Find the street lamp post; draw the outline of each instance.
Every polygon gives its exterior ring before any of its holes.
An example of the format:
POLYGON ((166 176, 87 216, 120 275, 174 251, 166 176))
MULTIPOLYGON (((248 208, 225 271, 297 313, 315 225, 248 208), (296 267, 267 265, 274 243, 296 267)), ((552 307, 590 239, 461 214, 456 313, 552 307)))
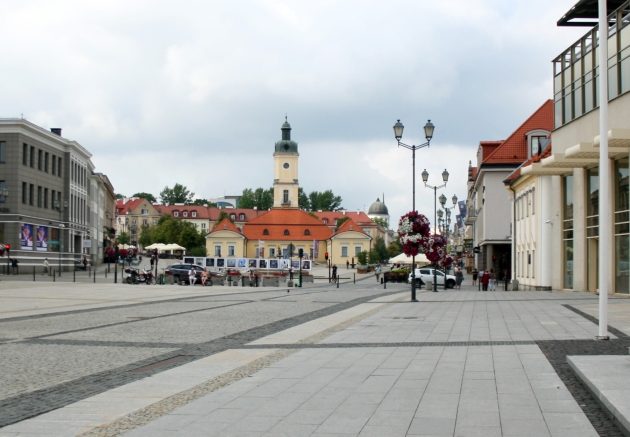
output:
MULTIPOLYGON (((56 198, 53 202, 53 208, 59 212, 59 228, 58 237, 59 245, 58 268, 59 271, 57 276, 61 276, 62 267, 61 263, 61 259, 63 250, 63 246, 62 229, 64 228, 63 219, 63 215, 62 217, 63 212, 62 205, 60 199, 56 198)), ((63 202, 63 207, 67 207, 67 202, 63 202)))
MULTIPOLYGON (((9 195, 9 191, 4 182, 0 186, 0 203, 5 204, 9 195)), ((8 245, 4 247, 7 251, 7 269, 6 271, 8 276, 10 269, 10 246, 8 245)), ((5 239, 5 234, 4 223, 2 225, 2 235, 5 239)), ((3 212, 8 212, 3 205, 3 212)), ((9 243, 4 243, 7 244, 9 243)))
MULTIPOLYGON (((444 233, 446 240, 446 247, 448 250, 449 235, 450 231, 451 217, 451 211, 456 207, 457 203, 457 196, 453 194, 452 200, 453 206, 449 207, 446 206, 446 201, 447 201, 446 197, 443 193, 439 199, 443 210, 445 211, 444 233)), ((446 288, 446 279, 445 281, 445 290, 446 288)), ((446 276, 446 268, 444 272, 446 276)))
MULTIPOLYGON (((434 132, 435 127, 429 119, 423 128, 425 133, 426 142, 418 145, 410 145, 400 142, 403 134, 404 126, 398 119, 393 127, 396 139, 399 147, 401 146, 412 151, 412 211, 415 211, 415 151, 421 148, 429 146, 434 132)), ((411 281, 411 301, 417 301, 416 296, 415 264, 415 254, 412 258, 411 281)))
MULTIPOLYGON (((436 194, 438 189, 445 187, 448 181, 449 175, 448 171, 445 169, 442 173, 443 184, 434 186, 429 184, 428 183, 429 174, 425 168, 422 174, 422 179, 424 183, 425 187, 433 189, 434 193, 434 223, 433 221, 434 234, 436 233, 437 227, 437 198, 436 194)), ((437 266, 436 264, 434 267, 434 275, 433 292, 437 292, 437 266)), ((445 279, 445 286, 446 284, 446 277, 445 279)))

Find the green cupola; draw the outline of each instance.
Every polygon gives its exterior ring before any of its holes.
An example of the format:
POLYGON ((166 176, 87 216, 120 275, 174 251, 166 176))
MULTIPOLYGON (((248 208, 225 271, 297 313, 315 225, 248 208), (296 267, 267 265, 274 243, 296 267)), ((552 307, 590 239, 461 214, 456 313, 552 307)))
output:
POLYGON ((291 140, 291 127, 287 120, 285 116, 285 121, 281 127, 282 135, 282 140, 275 142, 275 152, 284 153, 298 153, 298 146, 296 142, 291 140))

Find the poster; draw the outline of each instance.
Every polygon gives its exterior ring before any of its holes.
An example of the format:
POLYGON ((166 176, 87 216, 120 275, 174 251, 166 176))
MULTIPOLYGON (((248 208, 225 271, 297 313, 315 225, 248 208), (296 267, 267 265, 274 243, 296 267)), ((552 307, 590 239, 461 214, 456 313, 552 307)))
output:
POLYGON ((33 224, 21 224, 21 229, 19 237, 20 241, 20 248, 23 250, 33 250, 33 224))
POLYGON ((44 226, 38 226, 37 228, 36 243, 36 250, 39 251, 47 251, 48 249, 48 227, 44 226))

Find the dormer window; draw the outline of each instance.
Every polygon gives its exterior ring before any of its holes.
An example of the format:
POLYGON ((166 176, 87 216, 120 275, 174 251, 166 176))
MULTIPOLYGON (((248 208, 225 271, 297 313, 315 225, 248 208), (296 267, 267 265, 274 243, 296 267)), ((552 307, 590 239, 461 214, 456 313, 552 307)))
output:
POLYGON ((188 211, 184 211, 183 213, 183 217, 188 217, 188 211))
POLYGON ((236 220, 236 215, 234 214, 230 214, 230 218, 233 222, 234 221, 236 220))
POLYGON ((540 129, 529 132, 526 134, 528 147, 528 158, 540 155, 545 149, 549 143, 549 132, 540 129))
POLYGON ((288 229, 285 229, 283 233, 286 237, 287 236, 291 234, 290 233, 288 229))
POLYGON ((173 216, 175 217, 179 217, 179 211, 175 210, 174 212, 173 210, 173 216))
POLYGON ((329 219, 325 218, 321 220, 323 221, 322 222, 326 225, 328 225, 328 220, 329 219))
POLYGON ((192 211, 191 213, 191 217, 195 218, 197 217, 197 213, 196 211, 192 211))
POLYGON ((244 213, 240 213, 239 216, 239 221, 245 221, 245 215, 244 213))
POLYGON ((310 236, 311 234, 310 230, 309 229, 305 229, 304 231, 304 235, 306 236, 310 236))
POLYGON ((263 235, 267 236, 269 235, 269 231, 268 229, 264 229, 263 231, 263 235))

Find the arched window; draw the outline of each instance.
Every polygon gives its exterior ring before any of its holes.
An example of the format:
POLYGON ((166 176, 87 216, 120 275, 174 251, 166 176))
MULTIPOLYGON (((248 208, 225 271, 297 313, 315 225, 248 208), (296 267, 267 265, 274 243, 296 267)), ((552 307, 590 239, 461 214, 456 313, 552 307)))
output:
POLYGON ((240 213, 239 216, 239 221, 245 221, 245 215, 244 213, 240 213))
POLYGON ((233 222, 234 221, 236 220, 236 215, 234 214, 230 214, 230 218, 233 222))
POLYGON ((321 221, 326 225, 328 224, 328 220, 329 219, 325 218, 321 221))
POLYGON ((173 210, 173 216, 175 217, 179 217, 179 211, 175 210, 174 212, 173 210))
POLYGON ((197 212, 196 211, 192 211, 191 214, 191 215, 194 219, 197 215, 197 212))
POLYGON ((310 230, 309 229, 305 229, 304 231, 304 235, 306 236, 310 236, 311 234, 310 230))
POLYGON ((267 236, 269 235, 269 231, 268 229, 264 229, 263 231, 263 235, 267 236))
POLYGON ((290 235, 290 233, 288 229, 285 229, 283 234, 286 236, 290 235))
POLYGON ((188 211, 184 211, 182 215, 184 216, 182 217, 188 217, 188 211))

